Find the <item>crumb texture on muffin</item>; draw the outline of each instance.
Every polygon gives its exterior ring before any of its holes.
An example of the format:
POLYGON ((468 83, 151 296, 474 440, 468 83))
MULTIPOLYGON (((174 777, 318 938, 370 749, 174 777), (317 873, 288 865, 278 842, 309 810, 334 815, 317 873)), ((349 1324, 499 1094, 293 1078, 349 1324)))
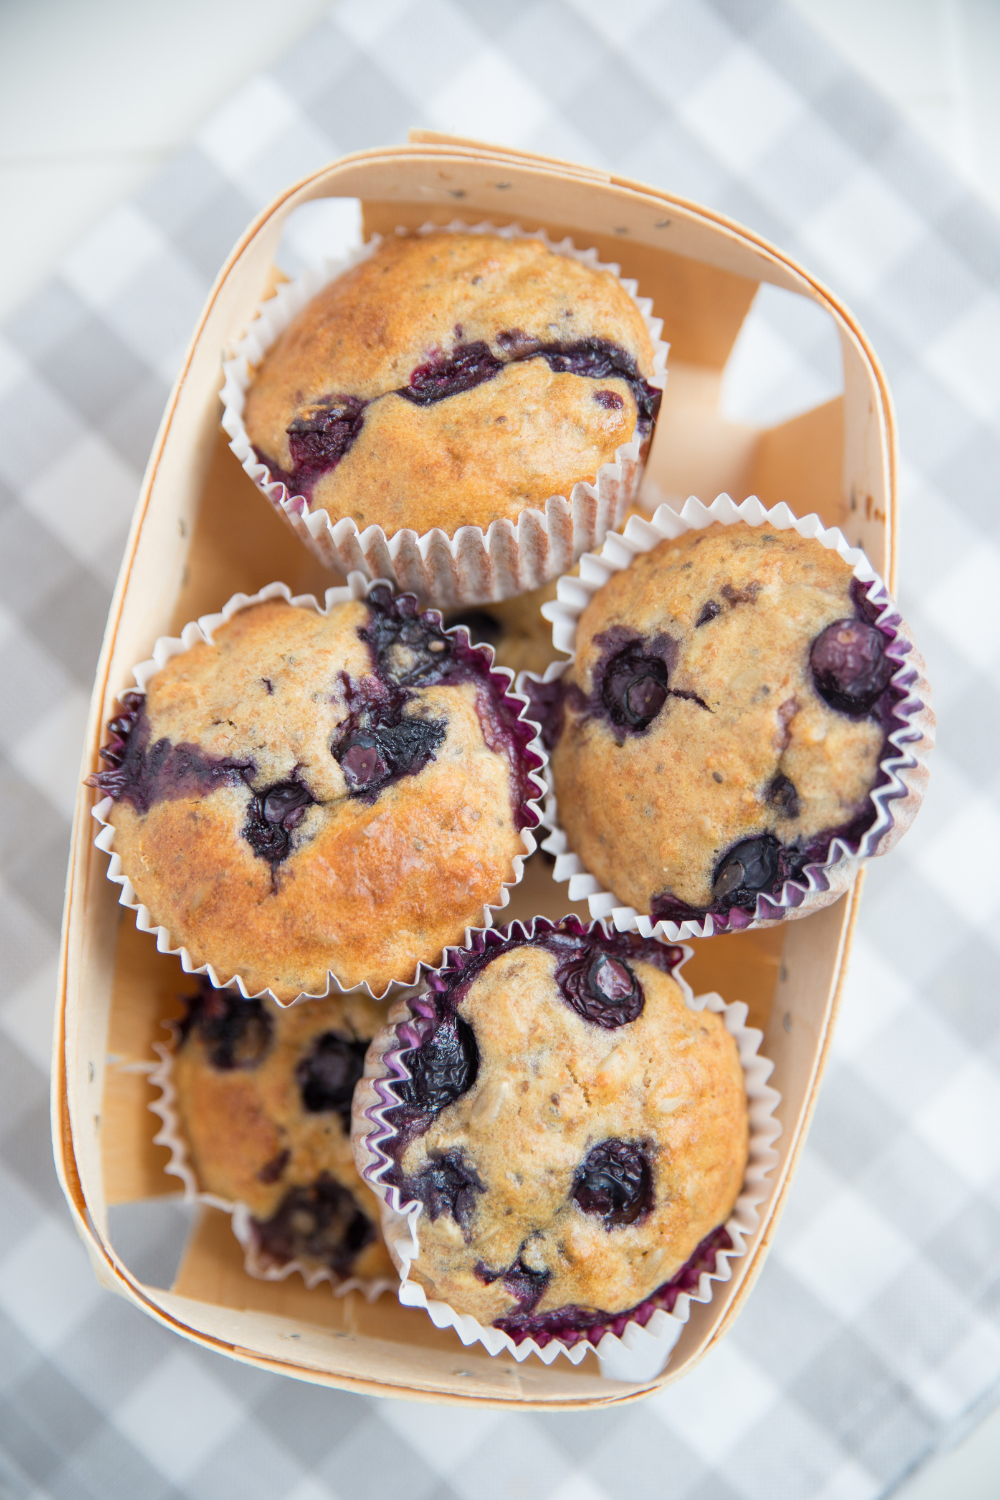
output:
POLYGON ((521 830, 532 822, 530 729, 518 722, 519 704, 462 633, 449 635, 409 599, 377 587, 366 600, 334 605, 327 616, 274 599, 240 610, 207 641, 173 658, 152 677, 147 695, 129 694, 103 753, 112 767, 94 779, 114 800, 107 819, 115 828, 115 847, 137 898, 198 966, 209 962, 224 984, 239 975, 251 993, 269 988, 280 1001, 326 989, 328 970, 346 987, 365 982, 379 988, 412 975, 417 959, 432 963, 501 897, 503 883, 515 879, 514 859, 525 851, 521 830))
POLYGON ((745 1084, 736 1044, 718 1013, 690 1010, 672 973, 682 951, 623 934, 605 937, 565 923, 530 940, 507 939, 411 1004, 421 1044, 399 1054, 411 1076, 389 1086, 400 1103, 384 1111, 393 1132, 379 1147, 392 1161, 383 1179, 425 1207, 416 1224, 420 1251, 409 1272, 431 1297, 520 1336, 555 1336, 613 1319, 643 1303, 680 1272, 731 1213, 743 1181, 750 1139, 745 1084))
POLYGON ((377 1198, 358 1176, 351 1153, 349 1127, 351 1101, 368 1043, 381 1024, 380 1007, 358 994, 283 1009, 270 1000, 244 1000, 238 992, 215 989, 204 979, 197 994, 187 998, 187 1013, 180 1024, 172 1071, 179 1125, 199 1190, 249 1209, 256 1255, 265 1268, 299 1261, 307 1270, 328 1269, 338 1277, 391 1278, 392 1265, 380 1233, 377 1198))
POLYGON ((443 232, 392 238, 317 294, 267 352, 248 391, 245 421, 252 448, 274 477, 336 521, 349 516, 361 530, 375 523, 391 537, 401 528, 446 530, 510 519, 594 476, 634 434, 648 441, 661 395, 650 383, 655 351, 636 303, 614 275, 553 251, 537 239, 443 232))
POLYGON ((889 682, 895 667, 861 586, 841 556, 792 530, 714 524, 643 552, 598 590, 579 617, 576 656, 561 680, 540 697, 534 713, 544 713, 561 825, 585 865, 622 904, 671 920, 754 910, 759 893, 773 894, 811 863, 822 863, 835 836, 858 840, 875 818, 872 800, 897 697, 889 682))

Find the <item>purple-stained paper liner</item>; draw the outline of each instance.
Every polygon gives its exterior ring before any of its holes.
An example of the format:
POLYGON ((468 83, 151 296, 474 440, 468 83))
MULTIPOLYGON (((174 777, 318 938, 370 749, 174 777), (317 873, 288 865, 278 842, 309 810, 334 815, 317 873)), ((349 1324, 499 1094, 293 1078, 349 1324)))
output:
POLYGON ((341 1278, 329 1267, 308 1265, 295 1258, 277 1266, 260 1256, 250 1211, 244 1203, 230 1201, 200 1189, 196 1174, 188 1158, 187 1144, 178 1119, 173 1071, 174 1051, 178 1035, 177 1024, 164 1022, 164 1026, 173 1032, 173 1045, 154 1043, 152 1048, 159 1056, 159 1064, 148 1064, 149 1082, 160 1090, 160 1095, 147 1106, 162 1121, 153 1144, 166 1147, 171 1155, 165 1171, 181 1180, 183 1201, 219 1209, 231 1215, 232 1229, 244 1252, 244 1268, 250 1276, 264 1280, 283 1280, 295 1274, 300 1275, 310 1291, 324 1281, 329 1282, 335 1296, 341 1297, 352 1291, 359 1291, 368 1302, 373 1302, 385 1291, 397 1289, 397 1283, 387 1278, 366 1279, 355 1277, 341 1278))
MULTIPOLYGON (((419 1043, 419 992, 400 998, 389 1010, 387 1023, 370 1044, 363 1076, 356 1087, 352 1117, 352 1143, 360 1175, 382 1199, 382 1234, 400 1274, 399 1298, 404 1305, 424 1308, 437 1328, 453 1328, 464 1345, 481 1344, 492 1355, 507 1353, 520 1362, 533 1353, 548 1365, 561 1355, 578 1365, 589 1352, 596 1352, 606 1378, 631 1381, 653 1380, 663 1369, 689 1317, 691 1302, 708 1303, 713 1295, 713 1283, 731 1280, 731 1261, 741 1258, 760 1222, 759 1210, 773 1188, 766 1179, 779 1160, 774 1144, 782 1129, 774 1113, 781 1096, 767 1084, 774 1064, 757 1054, 764 1033, 745 1024, 749 1008, 741 1002, 727 1004, 715 993, 695 997, 677 967, 672 972, 690 1009, 717 1011, 736 1042, 746 1082, 750 1128, 748 1163, 741 1193, 724 1227, 732 1244, 715 1250, 715 1270, 698 1270, 696 1284, 679 1288, 671 1312, 659 1307, 649 1315, 651 1297, 623 1317, 620 1332, 605 1331, 596 1343, 586 1336, 569 1345, 554 1337, 540 1345, 533 1337, 517 1341, 498 1327, 481 1325, 472 1315, 458 1313, 446 1303, 428 1299, 422 1286, 410 1278, 410 1269, 419 1256, 419 1223, 424 1205, 403 1199, 400 1189, 381 1180, 393 1162, 384 1146, 397 1133, 384 1114, 399 1103, 389 1084, 412 1077, 401 1055, 419 1043)), ((480 929, 471 934, 464 949, 447 949, 441 970, 448 969, 451 953, 482 953, 517 932, 527 939, 560 925, 538 916, 529 923, 516 922, 503 929, 480 929)), ((609 937, 608 925, 600 921, 586 925, 571 917, 581 934, 597 931, 609 937)), ((685 949, 682 964, 692 950, 685 949)))
MULTIPOLYGON (((370 580, 357 571, 350 574, 346 586, 327 589, 322 607, 312 595, 293 596, 287 585, 275 581, 250 597, 239 593, 230 599, 219 613, 206 615, 185 625, 179 637, 158 637, 151 657, 133 667, 137 690, 145 694, 149 682, 166 662, 202 642, 213 643, 213 632, 242 609, 266 600, 281 598, 294 607, 307 608, 326 615, 333 606, 366 598, 377 585, 392 587, 385 579, 370 580)), ((101 825, 94 841, 97 848, 110 855, 107 878, 121 887, 119 903, 136 913, 137 929, 155 935, 159 951, 178 956, 186 973, 207 975, 214 988, 237 988, 246 999, 267 995, 280 1005, 347 992, 332 971, 328 971, 327 984, 323 991, 303 992, 291 1002, 280 1001, 268 988, 251 995, 240 974, 220 975, 209 962, 196 966, 187 947, 174 945, 169 929, 153 922, 148 907, 137 901, 133 885, 124 871, 120 857, 114 850, 114 827, 107 819, 114 802, 110 796, 100 799, 92 809, 92 817, 101 825)), ((527 770, 523 781, 537 793, 525 800, 525 811, 540 825, 542 816, 539 800, 546 790, 540 774, 547 758, 536 731, 522 750, 527 770)), ((526 853, 513 856, 514 879, 502 882, 499 900, 484 906, 484 927, 492 927, 492 912, 508 905, 510 888, 521 882, 525 859, 535 851, 536 840, 529 826, 519 832, 526 853)), ((518 723, 535 730, 525 715, 527 700, 513 689, 513 672, 495 664, 491 646, 470 644, 471 649, 487 661, 492 677, 501 679, 505 696, 519 706, 518 723)), ((394 986, 411 987, 429 965, 416 960, 413 972, 393 978, 379 996, 367 984, 363 986, 375 999, 383 999, 394 986)), ((458 625, 446 633, 469 640, 467 627, 458 625)), ((431 610, 435 621, 441 617, 431 610)))
POLYGON ((825 860, 806 866, 802 876, 784 883, 779 893, 759 895, 753 915, 736 906, 723 916, 708 914, 700 919, 654 921, 651 915, 621 904, 585 866, 560 825, 550 769, 544 821, 552 831, 541 847, 555 857, 554 880, 569 882, 568 900, 587 900, 592 918, 609 918, 618 931, 634 931, 671 942, 729 931, 771 926, 779 921, 804 916, 837 900, 852 883, 863 860, 889 851, 916 817, 928 780, 927 758, 933 746, 935 721, 924 663, 886 587, 861 550, 849 546, 839 528, 825 528, 816 514, 798 519, 785 503, 768 510, 753 496, 737 505, 725 494, 707 506, 692 496, 679 513, 663 503, 651 518, 631 517, 622 534, 610 533, 599 556, 590 554, 581 559, 579 576, 559 579, 557 600, 541 606, 543 615, 552 622, 555 648, 568 653, 570 661, 553 663, 542 676, 521 672, 517 684, 556 682, 575 655, 577 621, 593 595, 617 572, 626 569, 637 554, 651 550, 661 542, 713 524, 759 526, 767 522, 779 530, 794 529, 840 555, 852 568, 871 606, 878 611, 875 624, 894 635, 884 652, 897 666, 890 683, 902 695, 892 709, 899 726, 887 735, 887 751, 879 765, 879 783, 870 794, 875 807, 875 818, 859 839, 832 838, 825 860))
MULTIPOLYGON (((602 465, 592 482, 577 481, 569 496, 553 495, 542 509, 526 507, 516 521, 494 521, 485 532, 479 526, 462 526, 451 536, 438 527, 420 535, 407 527, 388 538, 382 528, 373 524, 360 533, 352 517, 333 520, 324 509, 313 510, 307 497, 289 494, 286 484, 274 478, 254 453, 243 419, 246 395, 256 367, 294 317, 325 285, 370 256, 382 239, 377 236, 351 255, 302 272, 259 307, 249 329, 223 364, 223 426, 245 471, 321 563, 344 574, 356 569, 371 578, 386 578, 434 605, 447 608, 505 599, 536 588, 568 571, 583 553, 601 544, 608 531, 621 522, 643 476, 639 435, 617 449, 614 463, 602 465)), ((661 340, 662 320, 653 316, 651 299, 640 297, 634 280, 621 278, 618 265, 600 263, 596 250, 578 250, 569 238, 554 244, 542 228, 528 233, 516 225, 498 227, 486 222, 470 226, 456 219, 447 225, 424 224, 417 234, 445 231, 540 239, 551 251, 616 275, 640 311, 654 346, 654 371, 648 383, 661 390, 665 383, 668 346, 661 340)))

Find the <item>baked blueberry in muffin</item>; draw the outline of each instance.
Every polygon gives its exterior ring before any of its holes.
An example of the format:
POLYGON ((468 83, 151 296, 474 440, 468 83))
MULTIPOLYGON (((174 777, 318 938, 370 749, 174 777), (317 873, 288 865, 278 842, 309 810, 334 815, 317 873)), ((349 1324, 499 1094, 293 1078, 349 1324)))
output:
POLYGON ((379 1229, 378 1201, 357 1175, 350 1146, 349 1129, 351 1102, 369 1041, 382 1023, 380 1007, 358 994, 315 1001, 283 1010, 271 1000, 246 1000, 236 991, 215 989, 204 979, 197 994, 186 998, 187 1012, 178 1026, 172 1070, 178 1120, 199 1190, 248 1209, 256 1262, 264 1269, 298 1261, 307 1272, 326 1269, 339 1278, 375 1279, 394 1275, 379 1229))
POLYGON ((742 1187, 748 1152, 748 1112, 744 1077, 736 1044, 718 1013, 690 1009, 673 974, 683 950, 569 919, 555 925, 536 919, 532 938, 518 925, 485 934, 477 950, 453 953, 395 1025, 375 1040, 355 1102, 354 1137, 358 1166, 381 1192, 396 1188, 400 1205, 423 1204, 417 1223, 419 1252, 410 1272, 430 1297, 522 1339, 595 1340, 633 1318, 643 1323, 715 1265, 715 1253, 731 1244, 724 1227, 742 1187), (374 1108, 386 1127, 374 1151, 369 1143, 374 1108))
POLYGON ((759 896, 779 897, 784 883, 825 860, 836 836, 855 846, 877 817, 871 793, 886 777, 880 767, 902 693, 891 685, 900 662, 888 654, 894 631, 875 625, 878 613, 840 555, 791 529, 715 524, 642 552, 593 595, 578 621, 575 658, 559 682, 539 687, 533 712, 544 718, 560 818, 570 848, 621 903, 657 918, 679 921, 713 915, 720 926, 744 926, 754 918, 759 896))
POLYGON ((565 659, 552 645, 552 628, 541 614, 541 605, 556 599, 556 582, 552 581, 542 587, 506 600, 483 603, 472 608, 445 612, 446 626, 465 625, 474 644, 489 644, 493 649, 496 663, 514 672, 529 671, 541 675, 552 661, 565 659))
POLYGON ((450 535, 465 523, 483 527, 570 492, 577 481, 590 481, 633 437, 647 445, 662 393, 654 384, 654 347, 639 307, 614 275, 548 249, 539 239, 438 232, 393 237, 313 297, 264 357, 248 392, 244 420, 251 445, 272 476, 336 521, 352 517, 360 531, 375 523, 390 537, 402 528, 442 528, 450 535))
POLYGON ((413 974, 417 960, 434 963, 515 877, 514 859, 526 851, 522 830, 535 823, 532 732, 518 717, 523 705, 463 631, 445 632, 436 613, 419 613, 414 600, 379 586, 366 599, 334 604, 326 614, 271 598, 239 610, 206 641, 170 659, 150 680, 148 694, 126 694, 102 755, 111 767, 92 779, 113 801, 107 815, 124 872, 155 923, 225 983, 239 975, 251 994, 268 988, 280 1001, 326 990, 330 970, 346 988, 364 982, 378 990, 413 974))

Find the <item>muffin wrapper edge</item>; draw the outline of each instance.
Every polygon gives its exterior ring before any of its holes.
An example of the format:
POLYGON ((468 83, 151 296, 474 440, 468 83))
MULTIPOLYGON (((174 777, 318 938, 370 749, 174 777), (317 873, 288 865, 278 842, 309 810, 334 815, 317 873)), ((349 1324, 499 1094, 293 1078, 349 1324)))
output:
MULTIPOLYGON (((352 1291, 359 1291, 370 1304, 386 1291, 397 1289, 397 1283, 385 1278, 367 1279, 356 1277, 340 1278, 328 1267, 309 1265, 296 1258, 276 1266, 261 1256, 252 1227, 252 1216, 246 1204, 227 1200, 199 1189, 197 1178, 188 1158, 187 1144, 180 1126, 176 1108, 176 1090, 173 1080, 174 1046, 157 1042, 152 1045, 160 1060, 148 1073, 150 1083, 160 1090, 159 1097, 148 1104, 148 1109, 160 1119, 161 1125, 154 1138, 154 1143, 170 1150, 170 1160, 163 1170, 180 1179, 183 1186, 183 1202, 222 1210, 231 1216, 232 1229, 244 1252, 244 1266, 248 1275, 260 1280, 284 1280, 295 1274, 301 1275, 308 1289, 312 1290, 324 1281, 329 1282, 334 1296, 341 1297, 352 1291)), ((173 1023, 163 1023, 176 1033, 173 1023)))
POLYGON ((850 887, 864 859, 888 852, 910 826, 920 806, 929 777, 927 760, 934 743, 935 720, 924 662, 885 585, 860 549, 850 547, 839 528, 825 528, 816 514, 798 519, 784 502, 768 510, 753 496, 738 505, 722 494, 708 506, 692 496, 679 512, 662 503, 651 518, 631 517, 622 534, 609 534, 599 555, 588 554, 581 560, 579 576, 559 579, 557 600, 542 606, 542 614, 552 622, 555 648, 569 654, 569 661, 553 663, 542 676, 521 672, 517 683, 523 692, 526 681, 550 683, 558 679, 574 659, 578 619, 591 598, 613 574, 626 568, 637 554, 652 550, 658 543, 713 524, 758 526, 768 522, 778 530, 793 529, 837 553, 852 566, 854 575, 866 588, 868 601, 879 609, 877 625, 894 633, 885 655, 899 664, 890 681, 905 693, 893 709, 902 724, 887 736, 887 752, 878 765, 885 780, 870 793, 877 816, 856 845, 834 837, 824 862, 807 865, 803 877, 786 881, 779 892, 759 895, 753 915, 735 907, 723 917, 708 914, 700 920, 658 921, 623 904, 588 870, 561 827, 550 765, 545 772, 550 786, 543 821, 551 831, 541 846, 555 857, 554 880, 569 882, 568 900, 588 902, 591 916, 611 919, 618 931, 635 931, 671 942, 723 932, 770 926, 781 920, 803 917, 834 902, 850 887))
MULTIPOLYGON (((312 510, 306 497, 290 495, 284 483, 274 480, 253 449, 243 421, 246 394, 256 366, 295 316, 321 288, 370 256, 382 239, 378 235, 348 257, 299 273, 258 308, 255 318, 223 366, 223 426, 246 473, 323 564, 344 574, 356 569, 373 578, 386 578, 435 606, 448 608, 505 599, 538 587, 568 571, 582 554, 600 545, 608 531, 620 524, 642 478, 641 441, 637 436, 616 450, 615 461, 601 466, 593 482, 577 481, 569 496, 553 495, 542 509, 526 507, 516 521, 494 521, 486 531, 475 525, 461 526, 452 537, 438 527, 420 535, 406 527, 388 539, 382 527, 372 524, 361 533, 351 517, 333 520, 324 509, 312 510)), ((654 346, 654 372, 649 383, 660 390, 665 385, 668 345, 661 340, 662 320, 652 316, 652 299, 639 297, 636 281, 620 277, 619 266, 598 261, 596 250, 578 250, 569 238, 555 244, 542 228, 529 234, 517 225, 497 227, 487 221, 471 226, 457 219, 446 225, 425 224, 416 233, 447 231, 540 239, 553 251, 615 275, 639 309, 654 346)))
MULTIPOLYGON (((351 573, 345 586, 327 589, 322 607, 312 595, 293 596, 287 585, 275 581, 253 595, 235 594, 219 612, 207 615, 185 625, 179 637, 158 637, 151 657, 132 668, 138 690, 145 693, 150 680, 165 663, 201 642, 213 643, 213 632, 240 610, 265 600, 281 598, 293 606, 326 613, 337 604, 364 599, 383 579, 370 580, 357 571, 351 573)), ((210 962, 197 965, 186 946, 175 946, 168 928, 153 921, 148 907, 138 901, 131 881, 123 870, 121 857, 114 849, 114 826, 107 820, 114 800, 109 795, 95 802, 91 815, 101 827, 94 839, 95 847, 110 856, 107 879, 120 886, 119 904, 135 912, 137 929, 156 936, 158 951, 178 956, 186 973, 206 975, 215 988, 237 988, 246 999, 272 993, 267 989, 251 994, 240 974, 220 975, 210 962)), ((412 973, 395 976, 379 995, 368 986, 344 986, 330 970, 325 990, 301 993, 289 1002, 272 997, 282 1006, 306 999, 320 998, 362 987, 376 999, 385 998, 395 986, 412 986, 424 968, 435 966, 416 959, 412 973)), ((510 900, 509 890, 521 882, 525 862, 538 846, 531 828, 520 831, 525 853, 513 856, 514 878, 503 882, 499 901, 484 906, 484 926, 493 926, 492 911, 502 910, 510 900)), ((536 788, 536 796, 527 798, 526 805, 543 825, 541 802, 545 789, 542 774, 547 758, 537 732, 522 752, 537 759, 538 767, 528 772, 528 782, 536 788)), ((472 649, 490 654, 490 674, 504 678, 506 695, 523 704, 519 719, 529 727, 535 728, 526 717, 527 700, 514 689, 514 673, 495 664, 491 647, 477 644, 472 649)), ((447 632, 453 635, 467 628, 458 625, 447 632)))
MULTIPOLYGON (((722 1015, 727 1029, 736 1041, 746 1083, 750 1128, 748 1163, 741 1192, 725 1225, 733 1248, 717 1252, 715 1271, 701 1273, 697 1291, 679 1293, 672 1313, 658 1308, 644 1326, 632 1319, 619 1337, 608 1330, 596 1345, 585 1338, 569 1346, 555 1337, 541 1347, 532 1337, 517 1343, 502 1329, 481 1324, 469 1314, 461 1314, 444 1302, 428 1299, 423 1287, 408 1274, 419 1255, 419 1225, 423 1204, 403 1201, 399 1189, 379 1180, 392 1162, 383 1145, 395 1133, 383 1115, 396 1102, 384 1087, 383 1080, 411 1077, 401 1056, 413 1043, 400 1043, 400 1029, 414 1019, 410 995, 401 997, 389 1010, 387 1023, 370 1044, 363 1077, 356 1087, 352 1116, 352 1142, 360 1175, 382 1199, 382 1230, 387 1246, 400 1274, 399 1299, 404 1305, 424 1308, 437 1328, 454 1328, 464 1346, 479 1343, 492 1355, 507 1353, 520 1363, 534 1353, 548 1366, 561 1355, 578 1365, 588 1353, 596 1353, 605 1378, 627 1381, 653 1380, 662 1371, 689 1318, 691 1302, 710 1303, 715 1282, 728 1282, 732 1275, 731 1261, 741 1258, 760 1221, 759 1209, 772 1192, 773 1183, 766 1180, 780 1159, 774 1145, 783 1128, 774 1114, 782 1096, 767 1084, 774 1065, 758 1053, 764 1033, 745 1024, 749 1009, 744 1002, 725 1003, 715 992, 696 997, 678 968, 672 972, 691 1010, 709 1009, 722 1015)), ((516 924, 531 938, 539 918, 516 924)), ((486 943, 481 929, 467 948, 486 943)), ((606 923, 594 923, 593 927, 609 930, 606 923)), ((693 951, 686 948, 683 964, 693 951)))

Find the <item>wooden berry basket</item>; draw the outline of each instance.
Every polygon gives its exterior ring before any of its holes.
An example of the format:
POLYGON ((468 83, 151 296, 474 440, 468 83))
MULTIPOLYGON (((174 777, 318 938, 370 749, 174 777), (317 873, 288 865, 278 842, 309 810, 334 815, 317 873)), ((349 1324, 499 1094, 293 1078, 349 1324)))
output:
MULTIPOLYGON (((839 526, 892 584, 895 559, 895 453, 891 404, 878 362, 852 316, 805 271, 751 232, 668 193, 590 169, 463 140, 419 132, 407 146, 359 152, 317 172, 279 197, 244 234, 213 288, 166 410, 142 488, 109 617, 90 712, 82 774, 92 771, 114 699, 158 636, 278 577, 299 591, 322 591, 331 581, 246 478, 219 429, 221 362, 276 279, 273 263, 283 221, 301 203, 321 196, 361 199, 366 233, 462 218, 545 228, 614 261, 652 297, 671 347, 666 395, 648 470, 664 494, 712 499, 723 489, 739 500, 752 493, 839 526), (717 413, 722 369, 760 281, 811 297, 833 316, 843 348, 845 395, 768 431, 726 422, 717 413)), ((248 1278, 225 1215, 205 1209, 169 1289, 143 1284, 118 1254, 109 1232, 108 1206, 177 1193, 177 1180, 164 1172, 167 1151, 154 1145, 147 1067, 160 1024, 191 981, 117 903, 117 888, 106 879, 107 858, 93 849, 92 792, 80 788, 69 865, 54 1058, 53 1129, 61 1182, 99 1278, 168 1327, 205 1346, 262 1368, 353 1391, 454 1402, 568 1410, 636 1399, 684 1374, 732 1322, 759 1271, 800 1150, 821 1078, 859 900, 858 887, 824 911, 782 927, 701 941, 686 971, 694 987, 749 1002, 782 1096, 780 1162, 748 1253, 707 1305, 696 1305, 666 1370, 658 1380, 637 1385, 604 1379, 592 1354, 579 1367, 490 1357, 385 1295, 371 1307, 356 1294, 336 1300, 326 1286, 308 1293, 299 1278, 269 1283, 248 1278)), ((570 906, 541 856, 534 856, 509 908, 509 916, 563 915, 570 906)))

